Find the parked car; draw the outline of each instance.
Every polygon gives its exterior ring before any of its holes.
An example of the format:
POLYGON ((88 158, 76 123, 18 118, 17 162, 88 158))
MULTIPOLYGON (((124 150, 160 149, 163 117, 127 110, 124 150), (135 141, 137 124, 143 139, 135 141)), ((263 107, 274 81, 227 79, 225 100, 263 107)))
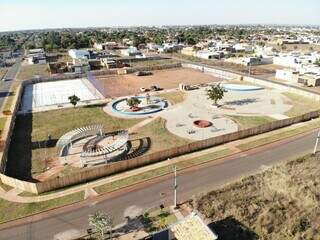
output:
POLYGON ((155 85, 154 85, 150 87, 150 90, 153 91, 159 91, 163 89, 161 88, 160 88, 155 85))
POLYGON ((150 90, 143 87, 141 87, 140 90, 142 92, 146 92, 150 91, 150 90))

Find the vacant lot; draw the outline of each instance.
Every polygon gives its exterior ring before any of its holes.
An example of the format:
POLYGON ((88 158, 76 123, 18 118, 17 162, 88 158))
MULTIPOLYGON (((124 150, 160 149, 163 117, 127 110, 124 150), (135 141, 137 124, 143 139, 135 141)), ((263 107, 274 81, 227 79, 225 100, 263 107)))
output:
POLYGON ((153 71, 153 75, 149 76, 136 76, 135 74, 121 75, 97 76, 98 81, 103 85, 104 95, 112 98, 117 97, 137 94, 142 92, 140 90, 141 87, 148 88, 153 85, 166 89, 171 89, 179 87, 179 83, 190 84, 190 85, 203 83, 207 83, 217 81, 217 78, 203 73, 199 71, 191 69, 178 68, 176 69, 153 71))
POLYGON ((319 157, 306 156, 302 158, 286 163, 280 165, 262 173, 247 177, 235 183, 209 193, 196 201, 197 208, 207 217, 214 221, 212 227, 218 234, 221 239, 253 240, 260 239, 266 240, 299 239, 320 239, 320 197, 319 185, 320 183, 319 173, 320 173, 319 157))
POLYGON ((48 64, 37 64, 33 65, 30 65, 22 66, 17 76, 18 81, 19 80, 23 80, 32 78, 37 75, 40 76, 49 76, 50 71, 49 68, 48 64))
POLYGON ((71 109, 67 109, 23 115, 18 115, 9 152, 7 168, 8 174, 17 178, 30 180, 32 176, 43 172, 46 164, 45 159, 49 160, 57 156, 57 150, 55 146, 56 141, 66 132, 78 127, 89 125, 103 123, 105 131, 111 131, 123 129, 127 129, 142 120, 140 119, 122 119, 114 118, 106 114, 99 105, 96 107, 86 107, 71 109), (51 135, 52 140, 47 142, 48 135, 51 135))

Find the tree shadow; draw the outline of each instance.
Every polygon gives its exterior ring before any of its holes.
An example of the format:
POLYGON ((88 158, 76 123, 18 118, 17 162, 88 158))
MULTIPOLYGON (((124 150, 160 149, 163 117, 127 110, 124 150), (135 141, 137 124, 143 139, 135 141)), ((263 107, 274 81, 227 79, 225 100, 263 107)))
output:
POLYGON ((235 240, 233 239, 242 240, 258 240, 259 236, 253 231, 240 222, 232 216, 230 216, 222 220, 212 223, 208 225, 211 230, 218 234, 219 239, 230 240, 235 240))
POLYGON ((235 106, 233 105, 240 106, 247 105, 258 102, 258 98, 247 98, 245 99, 230 101, 225 102, 224 105, 231 105, 235 106))
POLYGON ((58 140, 59 139, 52 139, 50 140, 45 140, 32 142, 31 147, 32 145, 32 150, 38 149, 49 148, 55 147, 58 140))

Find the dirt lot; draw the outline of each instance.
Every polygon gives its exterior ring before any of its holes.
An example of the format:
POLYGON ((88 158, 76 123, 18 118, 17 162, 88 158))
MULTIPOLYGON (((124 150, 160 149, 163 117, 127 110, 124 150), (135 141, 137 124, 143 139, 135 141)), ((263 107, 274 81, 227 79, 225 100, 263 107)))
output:
POLYGON ((153 75, 149 76, 141 76, 139 77, 134 74, 122 75, 105 76, 101 76, 97 77, 98 81, 105 85, 103 88, 105 93, 104 95, 111 98, 116 97, 131 95, 140 93, 140 87, 149 88, 153 85, 157 86, 164 89, 170 89, 178 87, 179 83, 190 84, 190 85, 194 84, 207 83, 219 80, 212 76, 208 75, 196 70, 180 68, 180 69, 161 70, 157 71, 153 71, 153 75))

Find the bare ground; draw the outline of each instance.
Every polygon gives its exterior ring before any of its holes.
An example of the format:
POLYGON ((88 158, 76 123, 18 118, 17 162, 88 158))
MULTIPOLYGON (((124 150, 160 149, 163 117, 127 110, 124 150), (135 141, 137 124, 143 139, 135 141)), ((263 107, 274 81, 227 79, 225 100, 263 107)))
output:
POLYGON ((116 97, 132 95, 140 93, 140 87, 149 88, 153 85, 157 86, 164 89, 170 89, 177 88, 181 82, 182 83, 191 85, 196 84, 213 82, 219 80, 212 76, 208 75, 196 70, 190 69, 178 68, 176 69, 153 71, 153 75, 149 76, 141 76, 139 77, 134 74, 122 75, 115 75, 101 76, 97 77, 98 81, 103 84, 103 88, 105 93, 104 95, 112 98, 116 97))

